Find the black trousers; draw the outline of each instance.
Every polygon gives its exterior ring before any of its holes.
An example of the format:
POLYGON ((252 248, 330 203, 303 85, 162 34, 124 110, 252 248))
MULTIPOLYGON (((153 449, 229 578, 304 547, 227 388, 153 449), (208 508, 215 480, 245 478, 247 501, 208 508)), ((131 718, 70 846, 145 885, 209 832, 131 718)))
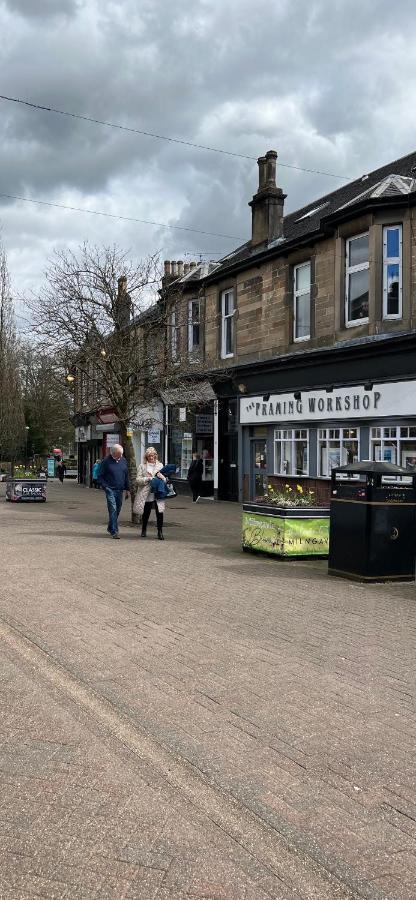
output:
POLYGON ((193 501, 195 502, 201 492, 202 481, 201 479, 197 479, 197 480, 192 479, 192 480, 188 482, 192 492, 193 501))
POLYGON ((144 506, 142 517, 142 532, 146 531, 147 526, 152 508, 154 506, 156 513, 156 517, 157 527, 158 531, 162 531, 163 525, 163 513, 159 512, 156 501, 146 502, 144 506))

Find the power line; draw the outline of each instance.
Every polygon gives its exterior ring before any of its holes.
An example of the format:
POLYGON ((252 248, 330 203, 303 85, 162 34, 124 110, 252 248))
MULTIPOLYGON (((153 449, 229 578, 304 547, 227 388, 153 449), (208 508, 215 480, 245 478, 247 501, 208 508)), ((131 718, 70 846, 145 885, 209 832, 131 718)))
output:
MULTIPOLYGON (((199 144, 184 140, 142 130, 70 112, 59 109, 38 104, 18 98, 0 94, 0 100, 14 103, 24 105, 33 109, 44 111, 103 126, 119 130, 153 138, 201 150, 217 153, 248 160, 257 161, 256 157, 209 146, 199 144)), ((314 169, 283 163, 279 159, 279 166, 311 174, 318 174, 333 178, 349 181, 349 177, 314 169)))
POLYGON ((0 197, 54 208, 84 213, 92 215, 133 222, 171 229, 179 230, 211 236, 216 236, 232 240, 244 240, 244 238, 238 236, 212 232, 195 229, 190 227, 174 225, 115 214, 94 210, 49 202, 41 200, 2 193, 0 193, 0 197))

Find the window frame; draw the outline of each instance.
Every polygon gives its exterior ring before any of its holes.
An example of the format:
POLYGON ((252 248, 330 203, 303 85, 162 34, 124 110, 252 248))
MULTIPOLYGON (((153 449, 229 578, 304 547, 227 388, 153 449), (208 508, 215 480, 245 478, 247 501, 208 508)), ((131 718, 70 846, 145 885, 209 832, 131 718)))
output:
POLYGON ((176 320, 176 307, 170 312, 170 354, 172 362, 176 362, 178 358, 178 328, 176 320))
POLYGON ((221 345, 220 350, 222 359, 232 358, 234 355, 234 350, 235 332, 234 319, 236 310, 235 305, 235 291, 234 287, 223 289, 220 294, 221 324, 221 345), (227 296, 232 296, 233 312, 225 314, 225 302, 227 296), (230 321, 231 335, 231 342, 232 348, 231 352, 227 352, 227 326, 230 321))
MULTIPOLYGON (((310 429, 300 427, 288 428, 283 428, 279 427, 274 429, 273 442, 273 463, 274 475, 279 476, 287 477, 304 478, 309 477, 310 467, 310 429), (299 443, 305 443, 306 439, 307 462, 306 473, 298 474, 294 471, 289 472, 279 471, 276 459, 276 452, 278 443, 282 449, 283 443, 290 443, 290 448, 291 466, 292 470, 296 468, 296 445, 299 443), (296 438, 294 432, 306 433, 306 438, 302 437, 296 438)), ((281 448, 281 460, 283 460, 283 453, 281 448)))
POLYGON ((310 340, 311 336, 311 283, 312 271, 311 260, 304 261, 306 262, 296 264, 293 268, 293 342, 296 343, 310 340), (296 302, 298 298, 306 295, 309 292, 309 331, 307 335, 303 336, 296 336, 297 317, 296 312, 297 306, 296 302), (296 276, 299 269, 306 267, 307 265, 309 268, 309 291, 296 290, 296 276))
POLYGON ((345 245, 345 300, 344 315, 345 327, 350 328, 369 323, 369 316, 359 319, 349 319, 349 276, 360 271, 369 271, 369 257, 367 262, 351 266, 347 263, 349 263, 350 254, 349 250, 350 246, 353 241, 366 236, 370 239, 370 233, 368 229, 367 230, 346 238, 345 245))
POLYGON ((402 319, 403 315, 403 228, 401 223, 389 225, 384 225, 382 237, 383 241, 383 321, 398 320, 402 319), (399 310, 397 314, 389 314, 387 308, 388 299, 387 278, 388 265, 395 264, 399 266, 399 310), (387 230, 399 230, 399 257, 387 257, 387 230))
POLYGON ((375 450, 377 446, 381 449, 379 455, 381 461, 386 461, 384 452, 386 444, 394 446, 395 456, 394 462, 398 465, 405 467, 402 454, 410 452, 416 457, 416 427, 412 424, 390 424, 378 425, 370 426, 369 443, 371 460, 375 460, 376 455, 375 450), (408 444, 413 442, 415 446, 414 452, 409 450, 409 448, 403 448, 403 444, 408 444), (411 430, 415 432, 414 434, 410 434, 411 430), (390 433, 394 431, 394 434, 390 433), (378 436, 377 432, 380 432, 378 436))
MULTIPOLYGON (((357 451, 358 461, 360 460, 361 438, 361 430, 360 426, 354 426, 330 425, 317 428, 317 478, 331 479, 331 475, 332 469, 329 470, 329 474, 322 474, 321 469, 321 446, 325 446, 327 453, 327 460, 329 460, 329 443, 338 441, 340 452, 340 466, 345 465, 342 461, 342 451, 345 441, 352 440, 357 441, 357 451), (344 434, 348 431, 357 431, 357 438, 351 438, 344 434), (333 437, 331 439, 330 433, 335 431, 341 432, 339 438, 333 437), (325 439, 320 438, 322 431, 326 433, 325 439)), ((335 466, 331 468, 336 468, 339 466, 335 466)))
POLYGON ((200 351, 201 347, 201 301, 197 298, 193 298, 188 301, 188 354, 194 354, 200 351), (193 331, 194 326, 198 326, 198 343, 194 344, 193 331), (198 311, 198 318, 196 322, 193 319, 192 311, 194 305, 197 305, 198 311))

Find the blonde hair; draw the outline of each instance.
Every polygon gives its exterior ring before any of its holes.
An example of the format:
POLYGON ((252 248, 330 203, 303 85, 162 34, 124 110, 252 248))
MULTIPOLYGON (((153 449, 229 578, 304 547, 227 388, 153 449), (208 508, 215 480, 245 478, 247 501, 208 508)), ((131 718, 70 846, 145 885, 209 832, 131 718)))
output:
POLYGON ((157 460, 158 460, 158 454, 155 448, 153 447, 148 447, 145 452, 144 455, 144 462, 147 462, 148 456, 149 454, 153 454, 155 455, 157 460))

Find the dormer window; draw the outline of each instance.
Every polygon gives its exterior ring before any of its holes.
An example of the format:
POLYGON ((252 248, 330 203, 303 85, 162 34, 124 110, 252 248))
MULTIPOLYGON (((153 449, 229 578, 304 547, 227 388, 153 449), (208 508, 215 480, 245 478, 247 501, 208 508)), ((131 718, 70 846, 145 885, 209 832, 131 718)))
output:
POLYGON ((369 306, 369 234, 367 232, 351 238, 346 241, 345 299, 345 323, 347 327, 355 326, 368 322, 369 306))
POLYGON ((400 319, 402 315, 402 225, 395 225, 383 227, 383 319, 400 319))

